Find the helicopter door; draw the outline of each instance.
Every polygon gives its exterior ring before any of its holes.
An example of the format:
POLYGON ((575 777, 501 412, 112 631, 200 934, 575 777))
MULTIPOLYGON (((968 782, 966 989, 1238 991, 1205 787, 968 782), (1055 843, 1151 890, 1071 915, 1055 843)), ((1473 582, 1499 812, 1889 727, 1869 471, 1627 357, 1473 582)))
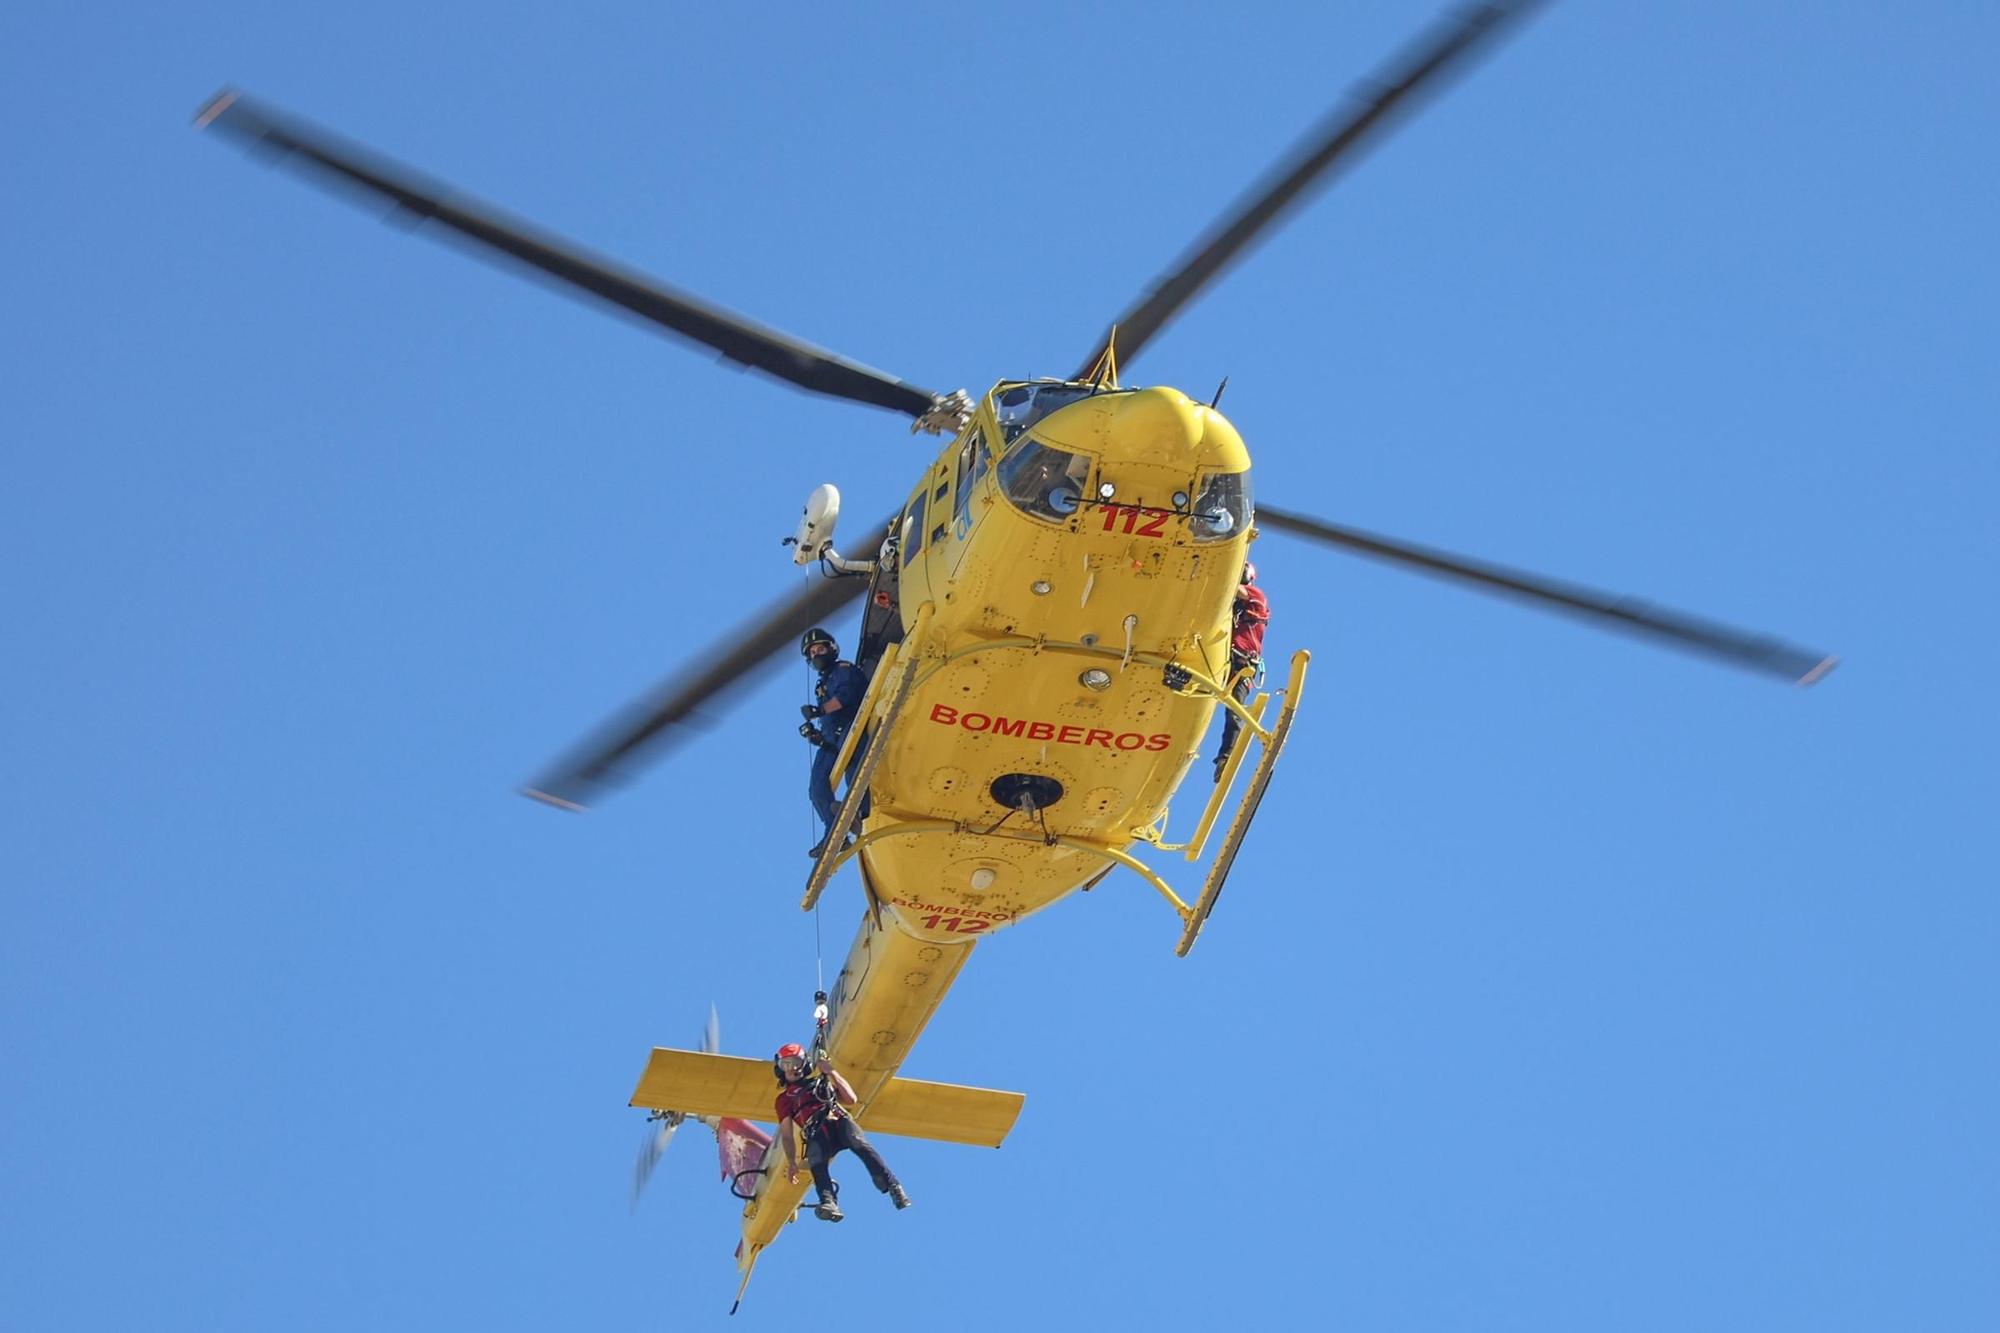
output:
POLYGON ((883 654, 890 645, 901 642, 905 633, 900 607, 899 591, 902 565, 900 549, 904 525, 897 523, 891 530, 883 545, 862 606, 860 636, 854 660, 863 673, 872 676, 883 654))

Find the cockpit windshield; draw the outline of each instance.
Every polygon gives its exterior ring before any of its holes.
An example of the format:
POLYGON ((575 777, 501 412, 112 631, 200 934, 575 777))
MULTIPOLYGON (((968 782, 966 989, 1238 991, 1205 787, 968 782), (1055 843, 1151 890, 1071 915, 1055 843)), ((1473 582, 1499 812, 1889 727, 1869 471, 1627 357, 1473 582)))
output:
POLYGON ((1091 386, 1050 381, 1009 384, 995 393, 995 411, 1001 429, 1004 445, 1010 445, 1023 433, 1052 412, 1094 392, 1091 386))
POLYGON ((1193 505, 1192 536, 1197 543, 1225 541, 1240 534, 1249 527, 1254 515, 1249 472, 1210 474, 1203 479, 1193 505))
POLYGON ((1090 456, 1060 450, 1031 439, 1008 451, 995 471, 1001 490, 1016 507, 1038 518, 1060 521, 1075 513, 1085 493, 1092 463, 1090 456))

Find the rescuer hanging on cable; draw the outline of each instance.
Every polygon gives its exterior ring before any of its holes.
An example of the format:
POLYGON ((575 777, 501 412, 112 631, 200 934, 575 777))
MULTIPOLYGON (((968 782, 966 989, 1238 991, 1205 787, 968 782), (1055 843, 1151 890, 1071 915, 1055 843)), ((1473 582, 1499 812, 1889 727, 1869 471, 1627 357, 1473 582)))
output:
POLYGON ((778 1131, 786 1161, 788 1183, 796 1183, 798 1175, 796 1139, 804 1136, 807 1162, 817 1190, 816 1217, 837 1223, 843 1216, 838 1204, 839 1185, 831 1178, 829 1162, 842 1149, 850 1150, 862 1161, 877 1189, 888 1195, 898 1210, 909 1207, 912 1200, 847 1110, 858 1101, 851 1085, 830 1063, 822 1050, 810 1059, 804 1047, 795 1043, 780 1047, 773 1061, 780 1086, 776 1101, 778 1131))

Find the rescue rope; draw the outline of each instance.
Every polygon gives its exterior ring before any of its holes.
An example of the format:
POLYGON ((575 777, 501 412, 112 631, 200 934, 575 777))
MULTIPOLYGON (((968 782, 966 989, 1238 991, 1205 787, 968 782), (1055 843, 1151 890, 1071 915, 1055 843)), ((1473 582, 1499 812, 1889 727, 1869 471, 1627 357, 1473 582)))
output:
MULTIPOLYGON (((820 904, 815 900, 812 914, 813 920, 816 990, 824 991, 823 945, 821 929, 820 904)), ((818 703, 814 691, 814 669, 809 658, 805 663, 805 676, 806 692, 809 702, 818 703)), ((816 762, 816 747, 808 747, 808 784, 811 780, 811 771, 816 762)), ((807 813, 809 828, 818 828, 818 818, 816 812, 809 803, 807 813)))

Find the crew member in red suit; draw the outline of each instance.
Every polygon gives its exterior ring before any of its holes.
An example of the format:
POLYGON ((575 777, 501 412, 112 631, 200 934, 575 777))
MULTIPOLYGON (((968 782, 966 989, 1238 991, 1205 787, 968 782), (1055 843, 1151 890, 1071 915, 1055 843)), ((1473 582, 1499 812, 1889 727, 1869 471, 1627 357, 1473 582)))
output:
MULTIPOLYGON (((1255 586, 1256 566, 1246 561, 1234 600, 1229 673, 1233 682, 1232 695, 1240 704, 1250 697, 1253 682, 1263 675, 1262 649, 1265 632, 1270 619, 1269 602, 1263 591, 1255 586), (1242 674, 1248 667, 1249 675, 1242 674)), ((1240 730, 1242 722, 1234 712, 1225 710, 1221 742, 1215 761, 1215 780, 1219 782, 1240 730)))
POLYGON ((911 1199, 847 1110, 858 1100, 849 1082, 822 1055, 809 1064, 806 1048, 794 1043, 785 1045, 775 1055, 774 1066, 780 1086, 776 1101, 778 1135, 784 1147, 788 1183, 797 1183, 798 1169, 795 1141, 801 1134, 805 1138, 807 1162, 819 1196, 815 1213, 822 1220, 839 1222, 843 1216, 837 1201, 839 1188, 830 1175, 829 1162, 842 1149, 850 1150, 862 1161, 877 1189, 887 1194, 898 1209, 910 1207, 911 1199))

